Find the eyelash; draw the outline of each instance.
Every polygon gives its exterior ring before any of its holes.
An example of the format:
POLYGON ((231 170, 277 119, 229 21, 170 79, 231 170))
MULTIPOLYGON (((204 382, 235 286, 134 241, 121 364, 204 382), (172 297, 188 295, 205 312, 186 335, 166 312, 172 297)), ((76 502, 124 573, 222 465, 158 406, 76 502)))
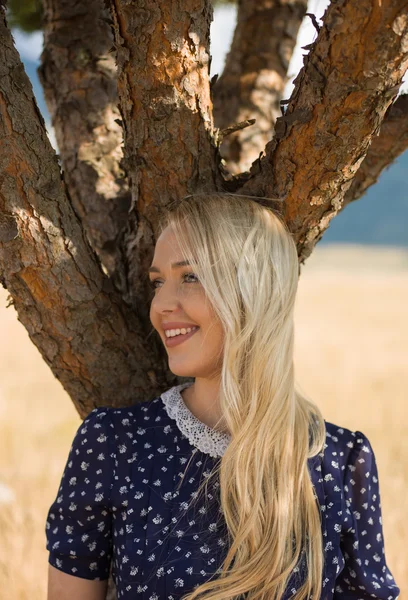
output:
MULTIPOLYGON (((154 285, 160 280, 157 278, 156 279, 150 280, 149 279, 149 284, 150 286, 153 290, 158 289, 158 286, 154 285)), ((195 277, 197 281, 187 282, 188 283, 198 283, 198 279, 196 275, 193 273, 186 273, 182 276, 184 277, 191 276, 195 277)))

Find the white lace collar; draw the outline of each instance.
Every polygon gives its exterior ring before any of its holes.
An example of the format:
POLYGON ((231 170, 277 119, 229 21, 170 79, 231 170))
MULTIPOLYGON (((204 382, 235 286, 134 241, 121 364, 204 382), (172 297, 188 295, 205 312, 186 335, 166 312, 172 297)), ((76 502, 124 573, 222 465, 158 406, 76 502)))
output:
POLYGON ((190 444, 194 446, 204 453, 208 454, 213 457, 222 457, 231 439, 230 434, 219 432, 200 421, 190 410, 185 403, 180 392, 185 388, 193 384, 188 382, 173 387, 161 394, 161 398, 164 404, 165 409, 169 417, 176 421, 177 426, 183 435, 189 440, 190 444))

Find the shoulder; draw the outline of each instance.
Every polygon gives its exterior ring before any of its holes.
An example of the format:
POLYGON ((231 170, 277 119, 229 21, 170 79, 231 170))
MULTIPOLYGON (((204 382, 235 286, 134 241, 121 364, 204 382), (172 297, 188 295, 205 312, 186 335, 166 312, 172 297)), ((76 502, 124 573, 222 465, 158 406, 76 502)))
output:
POLYGON ((151 426, 158 417, 158 413, 161 406, 160 397, 161 396, 129 406, 121 407, 101 406, 93 409, 84 420, 78 430, 77 435, 92 438, 103 436, 114 437, 116 439, 130 429, 139 428, 143 428, 144 425, 151 426))
POLYGON ((115 424, 122 421, 124 419, 128 419, 132 421, 142 418, 150 419, 159 406, 160 397, 155 397, 155 398, 124 407, 100 406, 93 409, 83 421, 83 425, 94 425, 100 423, 106 424, 111 423, 115 424))
POLYGON ((159 406, 157 402, 161 397, 126 407, 117 407, 101 406, 93 409, 86 417, 78 428, 72 443, 70 453, 70 465, 83 461, 88 465, 89 461, 110 460, 116 460, 119 454, 123 454, 124 459, 131 450, 131 446, 142 436, 146 440, 146 431, 153 428, 154 423, 159 406))
POLYGON ((330 449, 341 451, 348 452, 353 448, 357 437, 358 432, 346 428, 325 420, 326 435, 326 439, 325 446, 330 449))
POLYGON ((322 454, 323 462, 327 470, 345 472, 353 464, 357 461, 364 462, 368 459, 374 460, 374 453, 370 442, 365 434, 358 430, 354 431, 327 421, 325 421, 326 431, 326 439, 322 454))
POLYGON ((357 449, 360 450, 365 445, 369 446, 370 442, 365 434, 358 430, 354 431, 327 421, 325 421, 326 433, 326 444, 328 448, 349 454, 353 450, 357 449))

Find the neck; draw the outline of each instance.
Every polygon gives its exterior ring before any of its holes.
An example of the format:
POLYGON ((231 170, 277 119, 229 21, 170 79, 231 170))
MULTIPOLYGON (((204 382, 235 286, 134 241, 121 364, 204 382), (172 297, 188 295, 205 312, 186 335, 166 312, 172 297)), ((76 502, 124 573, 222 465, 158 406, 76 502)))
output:
POLYGON ((182 391, 181 394, 184 402, 192 414, 203 423, 215 430, 224 433, 229 433, 222 417, 219 404, 220 384, 219 379, 212 379, 196 378, 193 384, 182 391))

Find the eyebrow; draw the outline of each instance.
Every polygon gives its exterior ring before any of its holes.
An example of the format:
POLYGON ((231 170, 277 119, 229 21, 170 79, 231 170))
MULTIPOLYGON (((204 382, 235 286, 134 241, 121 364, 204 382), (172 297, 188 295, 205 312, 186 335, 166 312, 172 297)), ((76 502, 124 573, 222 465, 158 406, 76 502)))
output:
MULTIPOLYGON (((172 263, 171 267, 174 268, 191 265, 191 262, 188 260, 184 260, 178 262, 172 263)), ((160 273, 160 270, 156 267, 153 264, 149 269, 148 273, 160 273)))

